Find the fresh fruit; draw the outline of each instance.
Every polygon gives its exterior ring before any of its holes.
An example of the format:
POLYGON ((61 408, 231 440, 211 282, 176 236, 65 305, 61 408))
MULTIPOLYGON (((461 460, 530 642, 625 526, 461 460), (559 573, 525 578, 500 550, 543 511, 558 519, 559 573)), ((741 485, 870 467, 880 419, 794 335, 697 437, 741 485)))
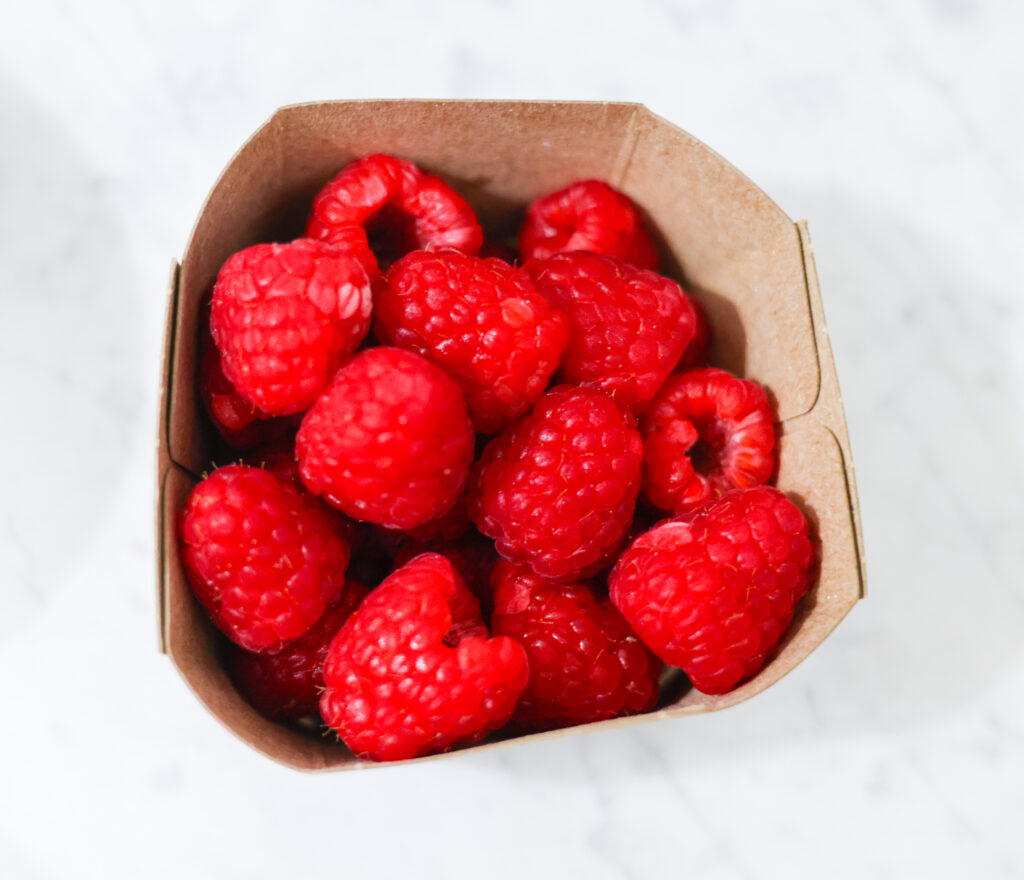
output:
POLYGON ((801 510, 768 483, 776 469, 775 428, 768 396, 756 383, 707 366, 710 332, 702 308, 674 281, 657 274, 659 256, 636 204, 604 182, 584 179, 530 204, 515 253, 501 221, 486 244, 473 208, 442 180, 393 155, 374 154, 350 163, 318 193, 302 240, 248 248, 229 259, 218 276, 200 338, 199 392, 214 424, 245 463, 216 471, 195 488, 179 520, 183 566, 199 600, 234 642, 223 655, 226 670, 244 698, 269 719, 307 718, 317 711, 358 758, 401 761, 476 742, 507 725, 503 736, 597 722, 654 710, 665 663, 682 668, 700 692, 724 694, 754 676, 782 644, 800 601, 815 581, 816 552, 801 510))
POLYGON ((629 198, 599 180, 581 180, 533 202, 528 208, 519 238, 519 248, 524 260, 533 258, 544 259, 560 252, 585 251, 611 256, 641 268, 657 270, 659 262, 657 253, 636 207, 629 198))
POLYGON ((622 715, 636 714, 652 708, 658 698, 661 663, 639 640, 620 613, 607 598, 598 598, 582 583, 556 585, 533 573, 529 568, 502 561, 493 570, 494 609, 491 632, 513 638, 525 648, 529 664, 529 680, 513 716, 513 725, 523 729, 541 730, 599 721, 622 715))
POLYGON ((607 393, 635 411, 642 411, 674 368, 696 332, 696 314, 692 303, 676 282, 650 271, 638 269, 613 258, 575 251, 527 264, 537 290, 555 307, 567 313, 573 331, 561 362, 560 378, 569 383, 589 385, 607 393))
POLYGON ((775 488, 759 487, 732 492, 693 512, 664 523, 637 538, 617 562, 609 578, 610 598, 642 640, 666 663, 684 669, 696 689, 707 694, 724 694, 760 670, 789 627, 797 604, 812 583, 815 554, 803 513, 775 488))
POLYGON ((317 713, 323 682, 323 666, 331 640, 368 593, 367 589, 352 579, 346 579, 343 591, 338 601, 327 609, 310 630, 275 654, 255 653, 233 646, 227 661, 229 674, 242 696, 267 718, 300 718, 317 713))
POLYGON ((260 244, 235 253, 222 267, 214 287, 211 309, 211 332, 222 357, 223 372, 244 398, 270 415, 288 415, 307 409, 329 382, 335 371, 351 356, 369 329, 372 306, 370 279, 359 260, 323 242, 301 239, 287 244, 260 244))
POLYGON ((316 238, 358 260, 366 271, 372 283, 380 277, 380 271, 376 257, 370 247, 366 231, 362 226, 356 225, 348 226, 334 226, 316 238))
POLYGON ((446 558, 425 553, 396 571, 368 596, 331 643, 324 669, 325 690, 320 703, 321 715, 356 755, 375 760, 401 760, 442 751, 456 744, 474 742, 507 722, 527 682, 528 670, 524 648, 507 637, 488 638, 476 602, 446 558))
POLYGON ((414 353, 392 347, 377 347, 362 352, 337 373, 332 383, 307 413, 297 435, 296 446, 301 475, 306 486, 352 517, 396 529, 412 529, 448 512, 459 501, 473 456, 474 436, 460 389, 441 369, 414 353))
POLYGON ((472 256, 478 252, 483 242, 483 232, 472 209, 467 202, 438 177, 423 172, 410 162, 383 154, 374 154, 350 163, 319 192, 314 201, 306 232, 310 238, 331 240, 342 228, 356 226, 365 228, 372 248, 383 268, 410 251, 454 248, 472 256))
POLYGON ((220 353, 213 341, 209 326, 209 310, 208 305, 202 310, 199 350, 199 394, 207 413, 219 433, 230 446, 239 449, 245 449, 271 442, 297 427, 292 417, 273 417, 259 409, 239 394, 223 371, 220 353))
POLYGON ((551 308, 547 300, 536 291, 527 272, 495 259, 481 259, 450 251, 435 253, 419 251, 405 257, 390 268, 378 293, 374 311, 376 334, 383 342, 416 351, 444 369, 463 389, 476 430, 494 434, 525 413, 544 391, 570 338, 567 316, 551 308))
POLYGON ((342 591, 349 554, 349 546, 320 511, 306 502, 292 486, 261 469, 240 465, 219 468, 194 488, 180 517, 180 532, 184 567, 195 594, 221 630, 238 645, 250 651, 275 652, 307 632, 342 591))
POLYGON ((493 606, 493 600, 490 582, 491 572, 498 558, 493 542, 474 529, 452 541, 437 539, 427 541, 406 540, 401 543, 394 557, 394 568, 399 568, 423 553, 435 553, 447 558, 468 588, 479 601, 484 620, 488 620, 493 606))
POLYGON ((772 413, 764 388, 750 380, 738 378, 723 370, 712 368, 701 368, 670 377, 661 388, 640 423, 644 444, 643 488, 650 501, 661 509, 678 512, 692 509, 733 489, 757 486, 769 481, 775 467, 775 432, 772 413))
POLYGON ((473 470, 467 495, 467 507, 471 519, 483 533, 495 539, 499 553, 509 560, 530 565, 538 574, 553 580, 567 581, 588 576, 609 562, 631 522, 640 481, 642 443, 631 419, 606 395, 587 387, 559 387, 540 398, 532 413, 489 443, 473 470))

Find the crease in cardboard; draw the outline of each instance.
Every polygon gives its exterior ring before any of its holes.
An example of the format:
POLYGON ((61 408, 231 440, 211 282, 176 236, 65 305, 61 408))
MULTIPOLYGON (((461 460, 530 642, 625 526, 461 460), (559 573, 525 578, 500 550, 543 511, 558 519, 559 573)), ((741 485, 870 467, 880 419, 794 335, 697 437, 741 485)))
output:
MULTIPOLYGON (((173 368, 174 362, 173 354, 177 344, 177 322, 169 319, 164 349, 165 357, 161 379, 162 384, 161 389, 160 412, 166 448, 170 449, 170 425, 169 412, 171 405, 175 377, 173 368)), ((178 313, 177 304, 180 276, 180 264, 174 259, 171 267, 167 299, 167 317, 173 319, 178 313)))
POLYGON ((841 437, 830 425, 823 421, 817 421, 812 418, 813 414, 809 412, 789 419, 780 424, 780 435, 789 438, 798 438, 802 435, 820 431, 826 432, 834 443, 842 465, 842 477, 847 503, 846 512, 848 513, 855 556, 859 562, 857 571, 858 587, 858 598, 864 598, 866 594, 866 580, 863 563, 863 550, 859 530, 859 511, 855 486, 851 482, 852 464, 849 460, 848 451, 841 437))
POLYGON ((167 512, 166 507, 168 495, 167 484, 173 468, 178 466, 172 464, 164 473, 160 485, 160 491, 158 509, 158 541, 161 552, 161 562, 158 573, 157 605, 159 628, 159 653, 168 654, 168 647, 170 622, 168 608, 168 584, 169 580, 168 563, 169 556, 166 537, 167 529, 167 512))
POLYGON ((158 500, 154 518, 157 559, 156 567, 158 623, 158 648, 161 653, 166 653, 164 600, 165 584, 163 561, 168 551, 164 537, 163 504, 164 487, 167 473, 172 464, 169 453, 170 445, 170 411, 174 378, 173 363, 173 352, 176 340, 176 322, 180 267, 177 261, 172 259, 166 291, 165 322, 157 411, 158 415, 157 438, 155 453, 155 483, 158 500))
POLYGON ((167 654, 167 639, 168 617, 166 607, 166 581, 164 561, 168 553, 163 536, 164 524, 163 504, 164 490, 163 481, 159 488, 159 497, 157 521, 157 548, 158 556, 156 597, 158 653, 167 654))
MULTIPOLYGON (((836 438, 844 459, 847 488, 854 528, 853 536, 856 544, 861 599, 867 596, 866 557, 861 516, 856 483, 856 471, 850 437, 844 409, 836 364, 828 330, 812 242, 807 221, 799 220, 797 227, 803 256, 812 322, 815 332, 815 348, 819 361, 820 380, 819 387, 819 402, 823 389, 827 386, 829 412, 823 420, 836 438)), ((818 410, 817 402, 812 412, 818 410)))
POLYGON ((609 183, 617 189, 621 189, 625 180, 627 179, 642 132, 640 124, 640 118, 644 108, 637 104, 630 116, 627 129, 623 136, 622 146, 610 177, 609 183))
POLYGON ((853 465, 849 458, 848 453, 836 432, 829 426, 823 423, 819 426, 831 434, 839 450, 839 454, 843 462, 843 476, 849 504, 848 510, 850 516, 855 555, 858 561, 858 576, 859 594, 858 598, 863 599, 866 595, 866 576, 862 540, 860 532, 860 520, 855 487, 852 483, 853 465))
MULTIPOLYGON (((801 262, 803 269, 808 312, 811 316, 811 330, 817 370, 817 386, 815 395, 811 403, 803 413, 794 414, 791 418, 795 418, 812 412, 817 406, 822 394, 823 379, 820 354, 821 342, 818 337, 817 316, 815 312, 812 293, 813 251, 810 245, 809 233, 806 220, 801 219, 794 224, 801 252, 801 262)), ((817 289, 816 280, 813 287, 817 289)))

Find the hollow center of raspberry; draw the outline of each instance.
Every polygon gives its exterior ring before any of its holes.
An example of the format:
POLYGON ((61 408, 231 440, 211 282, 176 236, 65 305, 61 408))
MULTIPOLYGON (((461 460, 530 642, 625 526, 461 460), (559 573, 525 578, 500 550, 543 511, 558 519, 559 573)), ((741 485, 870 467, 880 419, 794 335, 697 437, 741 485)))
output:
POLYGON ((389 205, 385 205, 366 222, 365 227, 369 245, 377 259, 381 269, 385 269, 407 253, 419 248, 414 217, 389 205))
POLYGON ((485 625, 480 620, 466 619, 454 621, 443 639, 443 643, 449 647, 455 647, 465 638, 473 637, 485 639, 489 637, 489 633, 485 625))
POLYGON ((729 435, 725 423, 718 417, 711 415, 692 419, 699 436, 697 440, 690 448, 687 453, 696 472, 704 475, 720 471, 724 468, 729 435))

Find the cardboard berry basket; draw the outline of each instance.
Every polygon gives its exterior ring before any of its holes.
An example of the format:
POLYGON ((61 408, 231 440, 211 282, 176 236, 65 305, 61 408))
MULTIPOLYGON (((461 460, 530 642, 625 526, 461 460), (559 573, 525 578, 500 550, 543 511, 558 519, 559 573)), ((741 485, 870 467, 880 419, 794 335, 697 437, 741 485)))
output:
MULTIPOLYGON (((288 726, 264 719, 238 695, 220 664, 221 639, 193 597, 180 562, 175 523, 188 494, 213 457, 214 438, 195 389, 200 302, 227 256, 256 242, 287 241, 301 234, 314 195, 346 162, 377 151, 398 155, 444 177, 472 204, 492 237, 515 233, 527 202, 580 178, 600 178, 626 193, 641 207, 657 237, 666 273, 677 279, 704 306, 713 334, 712 363, 763 383, 773 400, 779 422, 778 487, 800 502, 821 544, 819 583, 798 607, 797 617, 779 651, 757 676, 724 696, 707 696, 689 688, 683 674, 666 683, 659 707, 643 715, 519 738, 515 742, 603 727, 647 722, 721 709, 749 699, 779 680, 820 644, 864 593, 864 572, 854 475, 845 418, 825 322, 806 222, 794 223, 766 194, 708 147, 638 104, 495 101, 349 101, 290 106, 277 111, 232 158, 203 205, 180 265, 173 263, 170 282, 158 435, 157 573, 160 646, 210 713, 254 749, 288 766, 313 772, 369 766, 315 727, 288 726)), ((496 748, 514 740, 498 737, 471 748, 496 748)))

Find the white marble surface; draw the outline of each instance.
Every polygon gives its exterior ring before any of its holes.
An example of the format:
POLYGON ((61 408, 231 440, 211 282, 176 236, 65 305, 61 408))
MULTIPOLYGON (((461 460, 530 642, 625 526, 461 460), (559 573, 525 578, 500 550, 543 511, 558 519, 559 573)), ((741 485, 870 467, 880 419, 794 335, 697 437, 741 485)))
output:
POLYGON ((1020 261, 1024 233, 1023 8, 1014 2, 633 3, 615 15, 592 3, 371 4, 222 2, 74 3, 5 4, 0 39, 0 458, 0 875, 7 879, 87 877, 438 876, 940 878, 1024 876, 1024 465, 1024 313, 1020 261), (640 100, 711 144, 770 192, 791 215, 809 217, 858 465, 871 595, 805 665, 759 699, 725 713, 372 773, 311 778, 285 770, 246 750, 205 715, 156 648, 151 524, 152 448, 164 279, 208 187, 230 154, 275 106, 308 98, 392 96, 566 97, 640 100))

